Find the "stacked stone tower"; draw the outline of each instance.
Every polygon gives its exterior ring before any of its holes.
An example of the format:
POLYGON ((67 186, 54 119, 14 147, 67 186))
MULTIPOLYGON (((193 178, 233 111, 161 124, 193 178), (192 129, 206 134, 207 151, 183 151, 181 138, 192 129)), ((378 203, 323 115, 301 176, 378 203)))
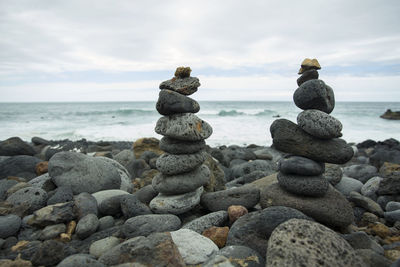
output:
POLYGON ((204 150, 205 146, 205 139, 209 137, 212 133, 212 127, 206 122, 202 120, 195 115, 200 109, 198 102, 188 96, 196 92, 200 84, 198 78, 190 76, 191 68, 178 67, 175 73, 175 77, 160 84, 160 90, 159 97, 156 107, 157 111, 163 116, 157 122, 155 129, 156 133, 164 136, 160 141, 160 148, 167 153, 160 156, 156 163, 157 168, 161 173, 154 177, 152 182, 153 188, 160 194, 150 202, 150 206, 153 211, 157 213, 165 213, 180 214, 190 210, 200 202, 200 197, 203 191, 203 185, 208 183, 210 176, 210 171, 207 166, 203 165, 207 155, 204 150))

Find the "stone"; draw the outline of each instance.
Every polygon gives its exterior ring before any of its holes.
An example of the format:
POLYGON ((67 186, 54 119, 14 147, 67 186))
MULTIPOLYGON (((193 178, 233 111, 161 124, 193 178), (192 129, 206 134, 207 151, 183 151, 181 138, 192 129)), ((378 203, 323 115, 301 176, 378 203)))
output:
POLYGON ((149 204, 153 198, 157 196, 158 192, 154 190, 153 186, 150 184, 151 185, 147 185, 139 189, 139 190, 135 192, 135 194, 139 201, 140 201, 145 204, 149 204))
POLYGON ((278 182, 277 179, 277 174, 279 173, 275 173, 270 175, 254 181, 250 184, 252 184, 256 186, 261 189, 262 188, 264 188, 270 186, 270 185, 278 182))
POLYGON ((5 200, 7 195, 6 194, 7 190, 9 189, 18 183, 18 182, 14 180, 10 180, 5 179, 1 180, 0 181, 0 200, 5 200))
POLYGON ((152 138, 142 138, 138 139, 134 142, 133 147, 134 154, 136 159, 139 159, 142 154, 146 151, 151 151, 157 154, 158 155, 160 155, 164 153, 159 147, 159 143, 160 141, 156 138, 150 137, 152 138))
POLYGON ((208 238, 214 242, 218 247, 219 248, 221 248, 225 246, 229 230, 229 227, 225 226, 226 227, 219 227, 213 226, 203 231, 202 235, 208 238))
POLYGON ((276 227, 272 233, 268 243, 266 262, 266 266, 321 266, 325 265, 346 266, 364 266, 363 262, 357 255, 352 247, 339 235, 330 229, 318 223, 300 219, 291 219, 276 227))
POLYGON ((382 217, 383 215, 383 211, 379 204, 374 201, 371 199, 360 194, 360 193, 353 191, 351 192, 350 193, 348 199, 352 202, 357 206, 361 207, 368 211, 377 215, 378 216, 382 217))
POLYGON ((374 166, 366 164, 359 164, 355 165, 352 165, 344 168, 343 171, 346 176, 356 179, 360 181, 364 184, 365 183, 371 178, 377 175, 377 170, 374 166))
POLYGON ((159 97, 156 106, 157 111, 162 115, 171 115, 181 113, 196 113, 200 110, 200 106, 197 101, 193 99, 171 90, 160 90, 159 97))
POLYGON ((185 141, 164 136, 160 141, 159 146, 162 150, 168 153, 177 155, 182 154, 191 154, 196 153, 206 147, 205 141, 204 140, 194 141, 185 141))
POLYGON ((340 182, 342 178, 343 175, 341 167, 335 164, 331 164, 327 163, 326 165, 325 163, 325 168, 324 177, 329 181, 332 186, 334 186, 340 182))
POLYGON ((229 259, 229 261, 233 266, 238 267, 246 266, 247 267, 262 267, 266 266, 265 263, 264 257, 262 256, 256 251, 248 247, 235 245, 236 246, 227 246, 221 249, 215 253, 215 256, 223 256, 229 259))
POLYGON ((57 224, 46 226, 41 232, 39 238, 41 240, 46 240, 53 239, 59 236, 60 234, 65 232, 66 230, 66 225, 62 223, 58 224, 57 224))
POLYGON ((101 255, 110 250, 114 247, 120 244, 120 242, 118 238, 113 236, 111 236, 96 241, 91 244, 89 249, 90 255, 92 255, 97 258, 101 257, 101 255))
POLYGON ((285 119, 278 119, 273 122, 270 128, 270 130, 273 140, 273 144, 275 148, 284 152, 290 153, 308 158, 318 162, 324 162, 338 164, 343 164, 347 162, 352 158, 354 153, 352 147, 348 145, 344 140, 335 138, 330 140, 324 140, 316 138, 303 131, 303 130, 294 123, 285 119))
POLYGON ((42 189, 33 187, 26 187, 28 188, 23 188, 17 191, 9 196, 6 201, 16 206, 22 205, 26 204, 29 208, 28 208, 27 212, 30 213, 43 207, 46 205, 47 197, 48 197, 47 192, 42 189))
POLYGON ((378 177, 380 176, 376 176, 371 178, 362 186, 361 190, 361 194, 372 199, 376 201, 378 196, 377 195, 377 190, 378 192, 380 181, 384 178, 378 177))
POLYGON ((16 184, 10 188, 6 191, 6 196, 8 197, 20 190, 23 189, 29 188, 32 187, 31 185, 25 182, 20 182, 16 184))
POLYGON ((237 177, 241 177, 247 174, 249 174, 255 171, 266 171, 268 175, 272 174, 277 171, 276 165, 272 161, 258 160, 254 160, 252 161, 243 163, 232 167, 232 177, 237 178, 237 177))
POLYGON ((380 118, 391 120, 400 120, 400 111, 392 111, 391 109, 387 109, 384 114, 380 115, 380 118))
POLYGON ((200 203, 200 197, 204 191, 203 187, 199 187, 196 191, 191 192, 177 195, 168 195, 160 194, 151 201, 149 206, 154 213, 159 213, 181 214, 190 210, 200 203))
POLYGON ((39 162, 36 166, 35 171, 36 169, 36 174, 39 176, 44 174, 48 172, 48 161, 41 161, 43 162, 39 162))
POLYGON ((291 193, 306 196, 317 197, 321 197, 325 195, 328 190, 330 184, 322 175, 314 176, 307 176, 284 174, 280 172, 277 174, 278 183, 282 188, 291 193))
POLYGON ((99 219, 99 223, 98 230, 99 232, 106 229, 110 228, 114 226, 115 222, 114 218, 111 216, 105 216, 100 218, 99 219))
POLYGON ((365 262, 366 266, 373 266, 388 267, 393 266, 391 261, 382 255, 381 255, 370 249, 356 249, 356 252, 359 257, 361 257, 364 262, 365 262))
POLYGON ((142 177, 145 172, 149 170, 150 170, 150 166, 147 164, 145 160, 141 159, 137 159, 130 161, 128 164, 127 169, 132 177, 135 178, 142 177))
POLYGON ((8 156, 27 155, 32 156, 36 153, 33 147, 24 142, 23 140, 18 137, 12 137, 0 142, 0 156, 8 156))
POLYGON ((210 175, 210 172, 207 166, 203 165, 198 168, 192 171, 184 173, 172 175, 167 175, 159 174, 154 177, 152 183, 153 188, 157 191, 164 194, 169 195, 183 194, 186 193, 191 192, 204 185, 208 183, 210 175))
POLYGON ((123 231, 124 235, 128 238, 139 236, 147 236, 155 232, 164 232, 178 230, 181 225, 181 220, 176 215, 170 214, 151 214, 147 215, 140 215, 126 220, 123 226, 123 231))
POLYGON ((121 178, 117 168, 112 165, 111 163, 99 158, 90 157, 80 153, 70 152, 61 152, 54 155, 49 162, 49 174, 52 178, 52 180, 58 187, 63 186, 70 186, 75 195, 84 192, 92 193, 108 189, 119 189, 121 186, 121 178))
POLYGON ((47 192, 55 190, 56 188, 55 184, 52 182, 51 178, 48 173, 41 175, 34 178, 27 183, 33 187, 37 187, 42 189, 46 191, 47 192))
POLYGON ((275 228, 280 224, 292 218, 311 219, 299 211, 292 208, 280 206, 276 206, 274 207, 270 207, 262 210, 249 213, 241 217, 232 225, 228 235, 227 245, 239 245, 246 246, 253 249, 263 256, 266 251, 268 239, 275 228))
POLYGON ((176 231, 171 232, 171 236, 173 241, 176 245, 184 261, 188 265, 192 265, 204 263, 213 253, 219 250, 217 246, 209 239, 191 230, 187 229, 181 229, 176 231))
POLYGON ((391 150, 379 149, 375 149, 373 154, 369 157, 370 159, 370 164, 373 165, 379 169, 385 162, 389 162, 397 164, 400 164, 400 151, 395 149, 391 150))
POLYGON ((205 161, 207 154, 205 151, 200 151, 193 154, 183 154, 177 155, 166 153, 162 155, 157 159, 156 166, 157 168, 162 174, 169 175, 179 174, 189 172, 197 168, 205 161))
POLYGON ((230 224, 232 224, 238 219, 244 215, 248 214, 248 209, 247 211, 246 207, 238 205, 233 205, 228 208, 228 215, 230 224))
POLYGON ((126 168, 127 168, 128 164, 130 161, 135 160, 135 156, 133 150, 131 149, 125 149, 123 150, 113 157, 113 159, 126 168))
POLYGON ((226 181, 225 180, 225 174, 221 167, 220 166, 213 158, 210 154, 207 154, 206 159, 204 163, 205 167, 206 165, 210 171, 210 177, 208 182, 204 187, 205 191, 208 192, 212 192, 222 190, 224 190, 226 181))
POLYGON ((159 87, 160 89, 164 89, 171 90, 183 95, 190 95, 196 92, 198 88, 200 85, 199 79, 195 77, 191 77, 179 78, 175 77, 171 79, 163 82, 162 82, 159 87))
POLYGON ((144 151, 140 157, 140 159, 143 159, 146 163, 150 165, 150 161, 155 158, 156 160, 159 156, 159 155, 152 151, 145 151, 145 153, 144 151))
POLYGON ((297 123, 300 128, 309 134, 315 137, 323 139, 330 139, 340 137, 342 136, 342 125, 340 121, 326 113, 322 111, 315 109, 308 109, 298 114, 297 119, 297 123))
POLYGON ((220 191, 206 193, 201 196, 201 205, 207 209, 211 211, 226 210, 233 205, 239 205, 243 206, 247 208, 251 208, 255 206, 259 201, 260 197, 260 189, 252 185, 247 185, 237 188, 233 188, 220 191))
POLYGON ((86 254, 75 254, 67 257, 58 264, 57 267, 75 267, 79 266, 94 267, 104 267, 106 266, 95 259, 93 259, 90 255, 86 254))
POLYGON ((335 189, 336 189, 345 196, 348 197, 352 191, 359 192, 361 192, 361 189, 363 185, 363 183, 353 178, 347 177, 348 176, 343 176, 341 180, 338 184, 335 185, 335 189))
POLYGON ((68 202, 66 203, 60 203, 46 206, 38 210, 33 213, 34 216, 28 222, 29 225, 38 226, 44 226, 48 225, 68 222, 74 219, 75 215, 73 212, 73 202, 68 202))
POLYGON ((325 196, 323 197, 311 197, 295 195, 284 190, 277 184, 273 184, 268 187, 261 189, 260 198, 260 204, 262 208, 265 208, 273 206, 287 206, 298 210, 309 216, 319 222, 332 227, 345 227, 352 223, 354 220, 353 210, 350 204, 343 195, 330 186, 325 196))
POLYGON ((293 174, 309 176, 314 176, 322 174, 324 171, 325 167, 323 163, 317 162, 307 158, 298 156, 289 156, 281 159, 278 166, 279 167, 279 171, 285 174, 293 174))
POLYGON ((374 251, 379 254, 383 255, 384 253, 384 249, 377 242, 364 232, 357 232, 349 234, 343 235, 343 238, 355 249, 370 249, 374 251))
POLYGON ((202 267, 235 267, 230 261, 227 257, 220 255, 214 255, 203 264, 202 263, 202 267))
POLYGON ((389 227, 379 222, 376 223, 368 225, 368 229, 369 229, 372 235, 374 235, 378 236, 383 239, 391 235, 391 231, 389 227))
POLYGON ((131 181, 131 177, 130 174, 127 169, 116 161, 110 158, 104 157, 98 157, 98 160, 102 160, 103 161, 107 163, 105 164, 112 164, 113 166, 118 172, 120 176, 121 183, 119 189, 124 190, 122 191, 132 192, 133 190, 133 185, 131 181))
POLYGON ((101 215, 110 215, 119 217, 119 214, 120 216, 122 212, 121 209, 121 198, 125 195, 130 195, 128 194, 124 194, 122 195, 118 195, 107 198, 102 201, 100 205, 98 205, 98 211, 99 211, 101 215))
POLYGON ((72 201, 74 196, 71 187, 67 186, 61 186, 56 189, 54 194, 47 200, 47 205, 50 205, 58 203, 62 203, 72 201))
POLYGON ((143 264, 138 266, 157 266, 164 267, 169 266, 184 267, 185 265, 184 261, 177 247, 171 237, 171 233, 154 233, 147 237, 141 236, 129 239, 106 252, 99 258, 100 262, 108 266, 126 263, 134 262, 134 264, 143 264))
POLYGON ((301 76, 297 79, 297 83, 299 87, 300 86, 305 82, 314 79, 318 79, 319 77, 318 71, 314 69, 309 69, 311 70, 304 71, 301 76))
POLYGON ((75 232, 80 239, 84 239, 95 233, 99 225, 99 221, 97 216, 94 214, 88 214, 79 220, 78 224, 77 224, 75 232))
POLYGON ((207 139, 212 133, 212 127, 206 122, 202 120, 195 115, 191 113, 183 113, 181 114, 176 114, 174 115, 161 117, 156 123, 155 132, 164 136, 176 139, 190 141, 197 141, 207 139))
POLYGON ((396 261, 397 263, 397 261, 400 257, 400 250, 386 250, 385 253, 385 257, 392 261, 396 261))
POLYGON ((97 215, 98 213, 98 204, 96 198, 94 197, 90 194, 86 192, 83 192, 78 195, 74 196, 74 212, 79 219, 87 215, 88 214, 93 214, 97 215))
POLYGON ((400 194, 400 176, 398 177, 388 178, 384 178, 380 181, 379 188, 377 193, 380 195, 388 194, 389 195, 393 195, 400 194))
POLYGON ((319 110, 328 114, 332 112, 335 106, 335 99, 333 90, 321 80, 317 79, 313 79, 303 83, 299 87, 294 93, 293 98, 295 105, 301 109, 306 110, 311 109, 315 109, 319 110))
POLYGON ((386 177, 390 178, 393 177, 400 176, 400 164, 397 164, 389 162, 384 162, 380 169, 379 170, 380 175, 382 175, 382 177, 386 177))
POLYGON ((227 211, 220 211, 212 212, 210 213, 195 219, 189 222, 182 226, 182 229, 189 229, 196 232, 200 234, 205 230, 211 227, 216 226, 222 226, 226 224, 228 218, 228 214, 227 211))
POLYGON ((387 203, 385 209, 387 212, 396 211, 394 210, 399 210, 400 208, 400 202, 391 201, 387 203))
POLYGON ((39 248, 36 252, 31 259, 32 263, 36 266, 42 265, 47 266, 52 266, 57 264, 62 260, 65 258, 65 248, 64 244, 58 241, 52 240, 46 240, 41 244, 39 248))
POLYGON ((127 195, 123 195, 120 199, 120 204, 121 210, 125 218, 129 218, 134 217, 140 215, 152 214, 152 213, 149 207, 143 203, 139 201, 136 195, 128 194, 127 195))
POLYGON ((310 70, 317 70, 321 69, 321 67, 317 59, 312 59, 306 58, 306 60, 305 58, 301 64, 301 67, 298 73, 299 74, 303 74, 305 71, 310 70))
POLYGON ((21 155, 19 156, 14 156, 7 158, 4 160, 0 161, 0 179, 8 178, 6 177, 10 176, 21 177, 30 180, 36 177, 36 169, 35 171, 36 166, 41 160, 35 157, 30 156, 26 155, 21 155))
POLYGON ((177 67, 177 68, 174 75, 177 78, 183 78, 190 77, 191 69, 190 67, 177 67))
POLYGON ((105 201, 108 199, 119 196, 128 195, 129 193, 125 191, 116 189, 111 189, 109 190, 103 190, 92 194, 92 196, 96 199, 98 207, 100 207, 103 201, 105 201))
POLYGON ((384 216, 385 220, 391 223, 395 223, 396 221, 400 221, 400 210, 394 210, 396 211, 384 212, 384 216))
POLYGON ((8 214, 10 215, 0 216, 0 238, 4 238, 4 239, 14 235, 19 231, 21 224, 21 219, 20 217, 13 214, 8 214))

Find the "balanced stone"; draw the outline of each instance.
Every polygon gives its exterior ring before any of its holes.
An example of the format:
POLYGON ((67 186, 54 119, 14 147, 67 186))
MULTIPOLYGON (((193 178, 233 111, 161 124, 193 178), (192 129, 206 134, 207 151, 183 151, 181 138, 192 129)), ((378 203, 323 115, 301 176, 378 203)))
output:
POLYGON ((297 118, 297 122, 299 126, 306 132, 316 137, 323 139, 330 139, 342 136, 341 132, 342 128, 341 122, 335 118, 321 111, 313 109, 309 109, 311 110, 306 110, 300 113, 297 118))
POLYGON ((296 156, 290 156, 288 157, 282 158, 279 162, 279 171, 286 174, 309 175, 313 176, 322 174, 324 172, 325 168, 324 163, 318 162, 315 161, 304 157, 296 156))
POLYGON ((204 150, 196 153, 190 154, 185 154, 177 155, 166 153, 157 158, 156 165, 157 169, 163 174, 170 175, 188 172, 195 169, 201 165, 205 161, 207 154, 204 150))
POLYGON ((190 95, 196 92, 198 88, 200 85, 199 79, 195 77, 191 77, 179 78, 175 77, 171 79, 163 82, 162 82, 159 87, 161 89, 166 89, 171 90, 184 95, 190 95))
POLYGON ((150 214, 146 215, 142 215, 136 216, 125 221, 122 229, 124 234, 128 238, 139 236, 146 236, 152 233, 157 232, 162 232, 178 230, 181 225, 181 220, 176 215, 170 214, 150 214))
POLYGON ((304 110, 311 109, 315 109, 320 110, 329 114, 332 112, 335 106, 335 100, 333 90, 328 86, 321 80, 317 79, 313 79, 303 83, 295 92, 293 96, 294 101, 297 107, 304 110))
POLYGON ((301 64, 301 68, 299 70, 298 74, 301 74, 308 70, 313 69, 317 70, 321 69, 321 67, 317 59, 312 59, 306 58, 306 60, 305 58, 301 64))
POLYGON ((305 82, 309 80, 316 79, 320 78, 319 77, 318 71, 314 69, 309 70, 305 71, 304 71, 301 76, 297 79, 297 82, 298 86, 299 86, 305 82))
POLYGON ((205 141, 204 140, 194 141, 185 141, 177 139, 175 139, 167 137, 164 137, 160 139, 159 148, 168 153, 177 155, 178 154, 192 154, 198 152, 206 147, 205 141))
POLYGON ((170 195, 173 194, 181 194, 193 191, 202 186, 206 184, 209 180, 210 176, 210 172, 207 166, 203 165, 198 168, 190 172, 178 174, 173 175, 169 176, 163 174, 159 174, 154 177, 152 181, 152 185, 155 190, 161 193, 170 195))
POLYGON ((338 164, 343 164, 349 161, 353 156, 354 152, 351 146, 348 145, 344 140, 336 138, 329 140, 324 140, 316 138, 305 132, 293 122, 285 119, 278 119, 273 122, 270 128, 270 130, 275 148, 282 151, 309 158, 316 161, 338 164))
POLYGON ((289 174, 284 174, 280 172, 277 176, 279 185, 284 189, 289 192, 300 195, 307 196, 320 197, 325 195, 329 187, 329 183, 327 179, 320 175, 316 176, 305 176, 289 174))
POLYGON ((156 108, 158 112, 162 115, 172 115, 178 113, 196 113, 200 110, 200 106, 197 101, 193 99, 171 90, 161 90, 159 94, 159 98, 156 104, 156 108))
POLYGON ((209 137, 212 133, 212 127, 206 122, 202 120, 195 115, 190 113, 185 113, 181 114, 176 114, 174 115, 161 117, 157 122, 155 129, 156 133, 173 138, 181 140, 196 141, 203 140, 209 137))

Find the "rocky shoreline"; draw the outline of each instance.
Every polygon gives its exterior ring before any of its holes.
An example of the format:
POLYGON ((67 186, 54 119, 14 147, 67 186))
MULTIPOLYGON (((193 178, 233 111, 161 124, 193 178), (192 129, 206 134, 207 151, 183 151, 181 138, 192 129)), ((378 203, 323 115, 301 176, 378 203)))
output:
POLYGON ((34 137, 29 144, 16 137, 0 142, 0 213, 0 254, 2 266, 179 266, 191 265, 212 266, 241 266, 246 263, 250 266, 265 266, 265 258, 280 255, 276 242, 284 239, 312 242, 302 251, 301 244, 289 250, 300 250, 304 257, 331 257, 337 245, 349 255, 348 263, 364 266, 398 266, 400 253, 400 142, 394 139, 377 142, 370 140, 352 146, 355 153, 351 160, 343 165, 325 164, 325 177, 330 183, 330 192, 340 196, 351 204, 353 213, 349 215, 339 207, 326 209, 326 203, 304 196, 302 208, 291 205, 272 205, 268 202, 274 194, 278 194, 280 201, 290 203, 292 195, 277 188, 278 162, 287 155, 273 147, 251 145, 244 147, 234 146, 206 147, 207 158, 204 164, 210 169, 210 180, 204 187, 200 203, 191 210, 177 215, 155 213, 148 205, 157 194, 150 183, 159 172, 156 167, 157 158, 164 153, 159 147, 159 140, 152 138, 144 138, 131 142, 92 142, 84 140, 76 141, 49 141, 34 137), (353 223, 338 228, 325 219, 338 212, 353 223), (300 231, 306 236, 301 240, 294 231, 300 231), (316 233, 324 238, 323 243, 315 237, 316 233))

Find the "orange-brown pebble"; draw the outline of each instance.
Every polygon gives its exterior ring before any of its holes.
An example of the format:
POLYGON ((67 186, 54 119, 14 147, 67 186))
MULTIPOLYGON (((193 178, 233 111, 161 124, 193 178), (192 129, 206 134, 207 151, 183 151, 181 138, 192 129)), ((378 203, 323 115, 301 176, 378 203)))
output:
POLYGON ((372 224, 368 225, 368 229, 370 230, 371 234, 376 235, 384 239, 387 237, 391 236, 391 232, 390 228, 385 225, 381 223, 374 223, 376 224, 372 224))
POLYGON ((202 235, 210 239, 220 248, 224 247, 226 243, 229 230, 229 227, 217 227, 213 226, 203 231, 202 235))
POLYGON ((393 261, 395 261, 400 258, 400 251, 398 250, 386 250, 384 253, 385 257, 393 261))
POLYGON ((246 207, 239 205, 233 205, 228 208, 229 223, 230 222, 232 224, 240 217, 248 213, 248 211, 246 207))
POLYGON ((39 162, 36 166, 35 171, 36 169, 36 174, 39 175, 40 175, 44 174, 48 172, 48 161, 42 161, 44 162, 39 162))
POLYGON ((21 241, 19 241, 16 245, 12 246, 11 251, 15 252, 21 250, 26 247, 29 243, 29 241, 23 240, 21 241))
POLYGON ((67 227, 66 233, 64 233, 60 234, 60 240, 63 242, 67 242, 71 241, 72 235, 74 233, 76 226, 77 225, 75 221, 70 221, 67 227))

